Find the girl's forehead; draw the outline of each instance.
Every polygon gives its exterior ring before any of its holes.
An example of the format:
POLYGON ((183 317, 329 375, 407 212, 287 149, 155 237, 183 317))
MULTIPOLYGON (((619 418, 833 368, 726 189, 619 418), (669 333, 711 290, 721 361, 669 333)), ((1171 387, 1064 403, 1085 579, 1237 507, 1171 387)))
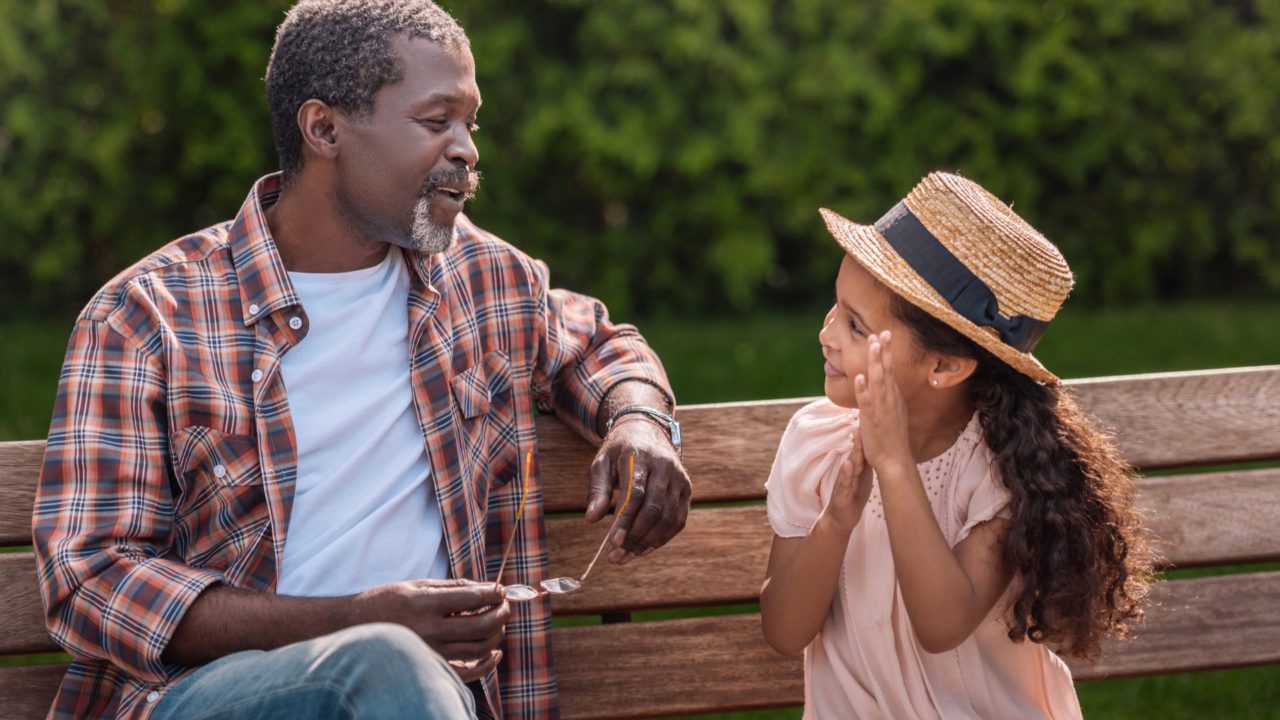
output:
POLYGON ((890 291, 870 273, 854 260, 846 255, 842 263, 836 282, 836 293, 838 301, 849 305, 860 312, 887 313, 890 299, 890 291))

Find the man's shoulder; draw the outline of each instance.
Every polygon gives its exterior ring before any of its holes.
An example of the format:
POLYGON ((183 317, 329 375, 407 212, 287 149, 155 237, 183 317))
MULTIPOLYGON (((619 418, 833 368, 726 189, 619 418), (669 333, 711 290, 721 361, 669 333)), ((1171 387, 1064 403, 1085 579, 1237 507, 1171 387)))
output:
POLYGON ((465 215, 460 215, 456 222, 457 240, 447 253, 459 261, 470 262, 478 260, 505 261, 512 263, 526 264, 532 262, 532 258, 522 251, 497 235, 479 227, 465 215))
POLYGON ((539 262, 520 249, 504 240, 495 234, 481 228, 464 216, 459 216, 455 226, 457 233, 455 242, 448 250, 441 254, 442 266, 447 282, 473 285, 476 278, 488 278, 481 286, 492 286, 498 276, 504 280, 499 284, 517 292, 540 282, 540 276, 544 273, 539 268, 539 262))
POLYGON ((104 284, 87 303, 80 315, 81 320, 104 321, 137 298, 139 294, 149 296, 178 284, 188 287, 192 275, 216 273, 233 270, 227 240, 231 221, 225 221, 173 240, 142 258, 104 284))

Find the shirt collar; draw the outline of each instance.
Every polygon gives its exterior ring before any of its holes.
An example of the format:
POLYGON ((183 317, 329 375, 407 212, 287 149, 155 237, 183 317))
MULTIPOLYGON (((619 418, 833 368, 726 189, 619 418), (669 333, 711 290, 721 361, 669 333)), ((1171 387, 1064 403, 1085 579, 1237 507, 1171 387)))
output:
POLYGON ((292 285, 271 233, 264 210, 278 200, 281 188, 281 173, 272 173, 261 178, 256 182, 229 228, 228 240, 239 285, 243 322, 247 327, 265 316, 285 307, 300 305, 301 301, 292 285))
MULTIPOLYGON (((243 321, 246 326, 252 325, 263 317, 283 308, 301 305, 301 300, 294 289, 271 233, 264 210, 279 199, 282 187, 282 174, 277 172, 261 177, 254 185, 230 227, 228 238, 239 283, 243 321)), ((417 279, 429 296, 435 295, 435 281, 442 268, 440 255, 405 250, 405 256, 417 279)), ((473 227, 465 216, 459 214, 455 243, 466 242, 473 227)))

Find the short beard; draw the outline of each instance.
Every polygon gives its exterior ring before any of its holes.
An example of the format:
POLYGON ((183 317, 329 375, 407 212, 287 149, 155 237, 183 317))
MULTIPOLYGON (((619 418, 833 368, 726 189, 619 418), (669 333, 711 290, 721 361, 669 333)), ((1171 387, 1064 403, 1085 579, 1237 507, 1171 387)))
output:
POLYGON ((409 248, 429 255, 445 251, 453 244, 456 234, 454 225, 442 226, 433 221, 431 215, 431 206, 438 188, 445 185, 460 187, 463 191, 465 200, 473 199, 481 178, 480 172, 467 168, 456 168, 452 170, 435 173, 428 178, 419 194, 408 233, 409 248))
POLYGON ((420 196, 415 206, 412 220, 408 235, 409 249, 428 254, 435 254, 447 250, 453 243, 456 234, 454 224, 446 226, 435 223, 431 216, 432 191, 428 191, 420 196))

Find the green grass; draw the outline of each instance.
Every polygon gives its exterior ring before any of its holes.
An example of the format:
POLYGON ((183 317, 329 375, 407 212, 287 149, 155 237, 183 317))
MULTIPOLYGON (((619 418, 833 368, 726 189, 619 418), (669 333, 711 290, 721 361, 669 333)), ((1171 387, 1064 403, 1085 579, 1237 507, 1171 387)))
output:
MULTIPOLYGON (((1066 307, 1044 337, 1035 355, 1050 369, 1064 378, 1280 363, 1280 299, 1267 302, 1234 301, 1200 302, 1101 309, 1066 307)), ((662 358, 678 397, 683 404, 820 395, 822 388, 822 363, 817 334, 825 309, 802 314, 767 314, 707 321, 700 318, 662 318, 636 322, 662 358)))
MULTIPOLYGON (((1037 357, 1063 378, 1280 363, 1280 332, 1276 331, 1280 300, 1266 302, 1226 301, 1137 306, 1102 310, 1068 305, 1040 344, 1037 357)), ((736 318, 659 318, 637 323, 661 356, 682 404, 819 395, 822 387, 821 357, 816 337, 823 310, 806 313, 775 313, 736 318)), ((1236 670, 1078 684, 1078 693, 1087 718, 1280 718, 1280 665, 1236 670)), ((31 439, 45 436, 69 327, 69 323, 0 325, 0 426, 0 439, 31 439)), ((798 708, 712 716, 721 720, 795 719, 801 716, 798 708)), ((1207 571, 1178 571, 1179 575, 1203 574, 1207 571)))

